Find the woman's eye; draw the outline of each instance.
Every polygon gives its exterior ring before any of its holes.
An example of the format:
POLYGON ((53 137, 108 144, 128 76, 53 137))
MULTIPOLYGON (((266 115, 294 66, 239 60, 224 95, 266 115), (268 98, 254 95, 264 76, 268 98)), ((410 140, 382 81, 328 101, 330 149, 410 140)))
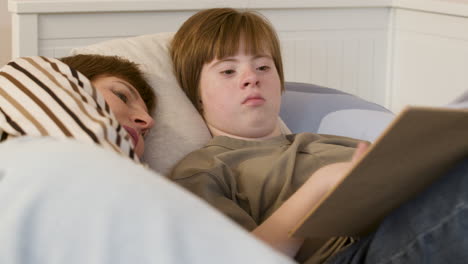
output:
POLYGON ((125 103, 129 102, 128 101, 128 97, 122 93, 114 91, 113 92, 114 94, 125 103))
POLYGON ((266 71, 270 69, 270 67, 265 65, 263 66, 261 66, 257 68, 258 70, 262 71, 266 71))

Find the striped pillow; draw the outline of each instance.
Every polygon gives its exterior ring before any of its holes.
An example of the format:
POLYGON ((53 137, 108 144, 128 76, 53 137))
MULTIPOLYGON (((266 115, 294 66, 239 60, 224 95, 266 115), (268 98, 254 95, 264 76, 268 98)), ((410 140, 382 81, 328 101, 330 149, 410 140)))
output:
POLYGON ((139 162, 138 158, 135 154, 128 134, 117 121, 101 94, 97 92, 88 79, 83 75, 57 59, 41 57, 24 57, 12 61, 0 69, 0 142, 12 138, 22 136, 48 136, 56 138, 72 138, 82 142, 94 143, 129 157, 134 161, 139 162))

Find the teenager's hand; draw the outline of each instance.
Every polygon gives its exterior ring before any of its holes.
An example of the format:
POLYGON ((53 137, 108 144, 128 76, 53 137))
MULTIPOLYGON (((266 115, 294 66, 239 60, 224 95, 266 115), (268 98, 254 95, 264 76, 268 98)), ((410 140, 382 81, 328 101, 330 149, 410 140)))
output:
MULTIPOLYGON (((343 179, 351 169, 364 155, 368 149, 369 145, 364 142, 360 142, 357 146, 355 151, 350 161, 344 162, 335 163, 327 165, 319 169, 312 174, 308 182, 314 182, 314 187, 315 191, 320 190, 320 195, 324 195, 339 182, 343 179), (321 188, 319 189, 315 186, 321 186, 321 188)), ((311 183, 307 185, 312 185, 311 183)))
POLYGON ((347 162, 334 163, 323 167, 316 171, 292 196, 265 221, 251 232, 257 237, 279 251, 289 256, 294 257, 301 246, 304 240, 303 238, 290 237, 289 233, 297 224, 322 198, 329 190, 335 186, 362 157, 368 149, 368 144, 363 142, 358 144, 351 160, 347 162))

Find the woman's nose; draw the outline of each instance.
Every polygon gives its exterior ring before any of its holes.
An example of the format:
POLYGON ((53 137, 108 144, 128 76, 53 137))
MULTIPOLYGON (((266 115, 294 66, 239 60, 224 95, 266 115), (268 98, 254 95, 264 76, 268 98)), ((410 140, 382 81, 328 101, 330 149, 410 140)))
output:
POLYGON ((147 130, 151 129, 154 125, 154 120, 146 111, 135 116, 132 121, 136 124, 138 128, 142 129, 147 130))

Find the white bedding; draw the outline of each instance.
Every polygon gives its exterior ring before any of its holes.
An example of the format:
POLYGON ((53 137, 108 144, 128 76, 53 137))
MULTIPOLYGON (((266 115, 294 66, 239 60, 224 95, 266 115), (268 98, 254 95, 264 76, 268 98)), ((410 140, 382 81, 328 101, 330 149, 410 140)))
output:
POLYGON ((63 139, 21 137, 0 144, 0 242, 0 263, 19 264, 75 264, 162 263, 166 264, 193 263, 205 264, 210 263, 293 263, 264 245, 204 203, 151 171, 115 153, 94 145, 63 139))

